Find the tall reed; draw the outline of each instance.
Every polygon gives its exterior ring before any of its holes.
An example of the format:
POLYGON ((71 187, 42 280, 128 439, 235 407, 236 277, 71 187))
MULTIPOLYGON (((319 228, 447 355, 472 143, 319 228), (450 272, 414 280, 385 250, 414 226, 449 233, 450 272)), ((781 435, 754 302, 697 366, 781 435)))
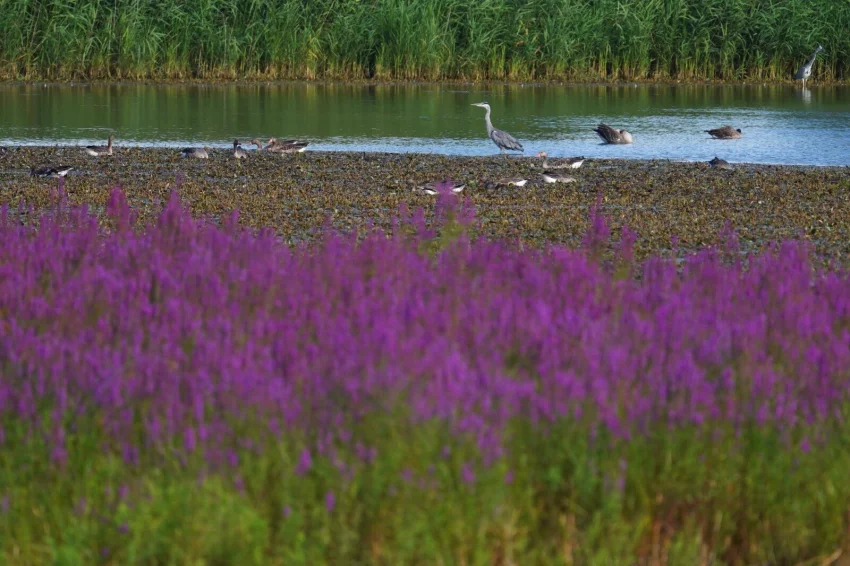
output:
POLYGON ((472 2, 457 0, 192 0, 177 2, 167 0, 0 0, 0 76, 7 79, 140 78, 204 78, 453 79, 731 79, 786 80, 820 42, 825 48, 814 70, 815 79, 847 79, 850 56, 850 3, 831 0, 791 0, 780 2, 749 0, 491 0, 472 2))

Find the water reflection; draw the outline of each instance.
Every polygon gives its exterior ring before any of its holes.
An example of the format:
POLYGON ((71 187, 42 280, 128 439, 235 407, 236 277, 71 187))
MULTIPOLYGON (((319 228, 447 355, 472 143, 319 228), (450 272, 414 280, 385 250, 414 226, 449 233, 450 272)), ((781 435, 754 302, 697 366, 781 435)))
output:
POLYGON ((675 160, 708 160, 716 154, 731 161, 828 165, 850 165, 850 121, 850 88, 840 86, 805 88, 759 85, 589 85, 551 86, 503 85, 373 85, 285 83, 277 84, 225 85, 10 85, 0 86, 0 144, 100 144, 113 132, 118 145, 183 146, 193 144, 227 147, 234 138, 292 138, 312 140, 309 150, 415 151, 488 156, 494 152, 478 110, 469 105, 484 100, 492 104, 494 125, 509 132, 522 143, 528 156, 545 149, 551 157, 584 154, 590 157, 668 158, 675 160), (635 138, 632 146, 602 146, 592 129, 601 122, 630 131, 635 138), (702 131, 728 124, 743 130, 743 139, 730 141, 710 140, 702 131))

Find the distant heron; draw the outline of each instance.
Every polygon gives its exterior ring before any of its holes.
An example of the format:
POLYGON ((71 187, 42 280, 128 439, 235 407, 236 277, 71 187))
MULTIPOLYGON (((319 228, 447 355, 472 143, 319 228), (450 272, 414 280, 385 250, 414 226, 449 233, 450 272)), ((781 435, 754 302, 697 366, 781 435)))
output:
POLYGON ((87 146, 83 149, 88 155, 95 156, 108 155, 112 155, 112 144, 114 136, 110 135, 106 146, 87 146))
POLYGON ((493 126, 490 118, 491 114, 491 108, 487 102, 479 102, 471 105, 481 107, 486 109, 485 119, 488 135, 493 142, 499 147, 501 153, 505 153, 506 150, 520 151, 524 151, 523 146, 512 136, 506 132, 497 129, 493 126))
POLYGON ((243 159, 247 157, 247 153, 241 146, 239 140, 234 140, 233 145, 233 157, 237 159, 243 159))
POLYGON ((185 157, 190 157, 202 159, 208 159, 209 157, 206 147, 202 148, 191 147, 181 150, 181 154, 185 157))
POLYGON ((708 163, 711 168, 726 169, 732 169, 731 164, 727 161, 719 158, 716 156, 712 160, 708 162, 708 163))
POLYGON ((604 142, 608 144, 631 144, 633 140, 631 134, 625 130, 621 129, 619 130, 602 123, 600 123, 598 127, 593 130, 597 133, 604 142))
POLYGON ((823 50, 822 46, 818 45, 818 46, 809 60, 805 64, 800 67, 794 76, 795 80, 803 80, 803 88, 805 88, 807 79, 810 77, 811 73, 812 67, 819 52, 823 50))
POLYGON ((742 132, 740 128, 735 130, 732 126, 727 125, 720 128, 713 129, 709 130, 703 130, 707 133, 709 133, 712 138, 717 139, 738 139, 742 137, 742 132))
POLYGON ((36 168, 31 168, 30 175, 45 178, 57 178, 66 176, 75 167, 71 166, 54 166, 46 165, 36 168))

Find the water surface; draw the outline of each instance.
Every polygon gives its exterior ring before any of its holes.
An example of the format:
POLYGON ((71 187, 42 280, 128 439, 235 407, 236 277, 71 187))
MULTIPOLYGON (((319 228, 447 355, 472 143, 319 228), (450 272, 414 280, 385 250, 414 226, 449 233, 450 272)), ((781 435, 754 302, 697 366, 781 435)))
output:
POLYGON ((68 145, 101 143, 113 132, 118 146, 224 146, 238 139, 280 137, 312 140, 309 150, 339 150, 417 152, 487 156, 499 152, 486 136, 482 109, 469 105, 486 99, 492 105, 494 125, 511 133, 523 143, 526 156, 545 149, 549 155, 624 158, 664 158, 674 160, 707 160, 717 155, 733 162, 850 166, 850 87, 832 86, 817 87, 744 85, 730 86, 687 85, 573 86, 355 85, 287 83, 281 84, 235 85, 8 85, 0 86, 0 145, 68 145), (601 121, 633 132, 633 146, 603 146, 591 129, 601 121), (713 141, 703 130, 728 124, 744 130, 743 140, 713 141))

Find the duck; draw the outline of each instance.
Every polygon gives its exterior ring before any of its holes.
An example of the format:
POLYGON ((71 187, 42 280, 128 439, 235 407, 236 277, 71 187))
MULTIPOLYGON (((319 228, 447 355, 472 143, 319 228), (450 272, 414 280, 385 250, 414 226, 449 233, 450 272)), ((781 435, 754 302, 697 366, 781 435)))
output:
POLYGON ((233 145, 233 157, 237 159, 243 159, 247 157, 247 153, 241 146, 239 140, 234 140, 233 145))
POLYGON ((464 184, 452 183, 448 181, 444 181, 440 182, 430 182, 419 186, 413 190, 429 195, 435 195, 439 194, 438 185, 449 183, 452 193, 459 193, 463 191, 466 185, 464 184))
POLYGON ((256 146, 258 151, 263 149, 263 145, 257 138, 253 138, 255 139, 252 139, 249 145, 254 145, 256 146))
POLYGON ((633 140, 631 134, 627 131, 623 129, 615 129, 601 122, 593 131, 597 133, 604 142, 608 144, 631 144, 633 140))
POLYGON ((185 148, 181 150, 181 154, 185 157, 192 157, 202 159, 209 159, 208 151, 208 147, 201 148, 191 147, 189 148, 185 148))
POLYGON ((719 158, 716 156, 712 159, 708 163, 711 168, 726 169, 732 169, 732 165, 727 161, 719 158))
POLYGON ((30 175, 45 178, 54 178, 65 177, 75 167, 71 166, 61 166, 43 165, 45 166, 35 167, 31 168, 30 175))
POLYGON ((85 147, 84 150, 88 155, 95 156, 108 155, 112 155, 112 144, 115 136, 110 135, 107 142, 107 146, 96 146, 94 145, 85 147))
POLYGON ((717 139, 737 139, 742 137, 742 133, 741 129, 735 129, 728 125, 723 127, 709 130, 703 130, 707 133, 709 133, 712 138, 717 139))
POLYGON ((569 183, 576 182, 575 178, 562 173, 556 173, 546 172, 542 174, 543 181, 548 184, 549 183, 569 183))
POLYGON ((290 153, 303 152, 310 143, 306 142, 294 140, 289 140, 279 141, 275 138, 270 138, 268 144, 265 148, 265 150, 275 153, 290 153))
POLYGON ((568 158, 563 161, 565 162, 555 165, 549 164, 547 160, 548 157, 546 151, 541 151, 535 156, 543 159, 542 166, 544 171, 569 168, 576 169, 580 168, 586 159, 584 156, 568 158))

